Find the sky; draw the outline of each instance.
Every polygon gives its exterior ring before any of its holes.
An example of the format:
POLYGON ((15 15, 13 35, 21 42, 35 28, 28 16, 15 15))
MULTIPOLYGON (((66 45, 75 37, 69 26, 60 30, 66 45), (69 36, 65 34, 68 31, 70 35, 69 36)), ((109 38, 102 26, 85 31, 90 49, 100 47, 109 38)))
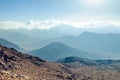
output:
POLYGON ((100 24, 105 25, 113 25, 119 27, 120 25, 120 0, 0 0, 0 29, 17 29, 22 28, 31 29, 35 28, 44 29, 48 29, 54 26, 61 24, 65 24, 72 25, 76 27, 85 27, 87 24, 87 27, 98 27, 100 24))

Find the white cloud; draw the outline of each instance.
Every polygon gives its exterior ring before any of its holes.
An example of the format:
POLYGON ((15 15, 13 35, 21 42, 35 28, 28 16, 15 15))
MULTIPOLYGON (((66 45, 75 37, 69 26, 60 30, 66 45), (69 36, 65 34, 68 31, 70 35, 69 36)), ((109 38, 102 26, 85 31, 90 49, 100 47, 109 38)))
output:
MULTIPOLYGON (((46 20, 42 21, 38 21, 34 22, 35 23, 30 25, 34 28, 41 29, 51 29, 49 28, 54 27, 60 24, 65 24, 66 22, 67 21, 54 20, 46 20)), ((27 26, 29 26, 28 24, 27 26)))
POLYGON ((8 21, 3 21, 5 22, 0 22, 0 29, 6 29, 4 30, 9 29, 15 29, 22 28, 24 25, 24 23, 20 22, 8 21))
POLYGON ((17 29, 21 28, 26 29, 35 29, 33 28, 42 29, 48 29, 52 27, 56 26, 63 23, 64 25, 66 22, 67 21, 55 20, 48 20, 38 21, 28 20, 27 22, 23 22, 9 21, 4 21, 0 22, 0 29, 6 29, 4 30, 11 29, 17 29))
POLYGON ((88 21, 74 22, 70 24, 74 26, 76 27, 85 28, 96 28, 100 27, 111 26, 120 28, 120 21, 108 20, 98 20, 94 21, 88 21))
POLYGON ((54 27, 60 24, 66 24, 71 25, 75 27, 86 28, 94 28, 107 26, 112 25, 110 26, 120 27, 120 21, 109 20, 105 20, 91 21, 81 21, 79 22, 75 21, 71 22, 62 20, 50 20, 36 21, 30 20, 26 22, 22 22, 10 21, 4 21, 0 22, 0 29, 6 29, 4 30, 11 29, 17 29, 21 28, 26 29, 51 29, 49 28, 54 27))

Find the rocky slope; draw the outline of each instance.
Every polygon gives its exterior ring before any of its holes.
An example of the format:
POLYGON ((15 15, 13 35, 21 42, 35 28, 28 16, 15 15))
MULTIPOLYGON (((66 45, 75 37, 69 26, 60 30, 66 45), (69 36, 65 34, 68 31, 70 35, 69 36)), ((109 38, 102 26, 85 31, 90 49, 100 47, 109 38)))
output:
MULTIPOLYGON (((112 66, 106 65, 90 65, 90 66, 85 64, 77 67, 75 67, 73 66, 77 64, 79 63, 72 63, 68 64, 60 63, 55 63, 47 62, 37 57, 26 54, 21 53, 12 48, 8 48, 1 45, 0 46, 0 80, 119 80, 120 78, 120 64, 116 63, 112 66), (73 65, 71 64, 75 64, 73 65)), ((81 59, 79 59, 80 64, 81 63, 81 59)), ((92 63, 94 62, 89 61, 87 64, 90 62, 92 63)), ((86 62, 89 59, 85 59, 86 62)), ((73 60, 75 61, 74 58, 73 60)), ((102 61, 97 61, 100 62, 102 61)))
POLYGON ((120 60, 93 60, 84 58, 74 57, 70 56, 72 57, 68 57, 61 59, 60 58, 57 62, 61 63, 71 69, 72 74, 71 78, 74 80, 119 80, 120 78, 120 60))
POLYGON ((24 54, 21 53, 16 51, 15 49, 9 48, 4 47, 0 45, 0 80, 67 80, 68 75, 69 77, 70 72, 66 67, 58 63, 50 63, 45 61, 41 59, 30 55, 24 54))

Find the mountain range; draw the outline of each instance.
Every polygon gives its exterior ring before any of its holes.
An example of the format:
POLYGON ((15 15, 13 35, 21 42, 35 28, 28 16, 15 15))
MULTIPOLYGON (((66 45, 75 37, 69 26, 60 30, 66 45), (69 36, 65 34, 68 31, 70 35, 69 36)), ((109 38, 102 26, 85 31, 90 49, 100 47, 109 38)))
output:
MULTIPOLYGON (((58 42, 63 43, 63 44, 73 48, 82 51, 80 50, 87 52, 87 53, 91 53, 99 58, 104 59, 119 59, 120 55, 119 56, 120 50, 120 43, 119 45, 120 38, 120 34, 118 33, 100 33, 88 32, 86 31, 81 33, 82 34, 76 35, 74 32, 74 35, 71 35, 72 32, 65 33, 66 27, 67 29, 70 27, 63 25, 63 28, 61 27, 61 31, 63 29, 63 32, 59 31, 60 29, 59 29, 60 27, 54 27, 49 30, 36 30, 38 29, 30 30, 21 29, 17 30, 0 30, 1 35, 0 33, 1 38, 11 41, 16 44, 18 44, 21 49, 21 47, 29 51, 30 51, 42 48, 46 46, 51 43, 56 42, 58 42)), ((74 31, 76 31, 80 33, 79 31, 76 27, 74 31)), ((75 28, 71 26, 70 28, 72 29, 75 28)), ((14 48, 18 50, 18 49, 12 46, 14 48)), ((7 46, 6 44, 5 46, 7 46)), ((38 53, 40 53, 39 51, 38 53)))
POLYGON ((106 26, 102 27, 103 26, 96 28, 79 28, 69 25, 65 24, 62 24, 55 26, 49 29, 33 29, 29 30, 20 28, 21 29, 16 29, 6 30, 0 29, 0 37, 13 42, 16 43, 21 47, 27 50, 33 50, 39 48, 40 48, 39 46, 41 46, 40 43, 41 41, 41 43, 48 39, 55 38, 57 38, 65 36, 78 36, 85 31, 96 33, 114 33, 112 34, 119 33, 120 31, 120 29, 116 27, 112 26, 108 26, 104 27, 106 26), (38 42, 39 44, 39 45, 38 47, 38 42))
MULTIPOLYGON (((35 51, 36 49, 40 49, 40 51, 37 51, 36 55, 37 54, 45 52, 46 49, 50 50, 47 46, 52 43, 55 42, 59 42, 65 45, 67 45, 67 47, 71 47, 77 50, 76 54, 81 51, 84 51, 88 53, 92 53, 94 55, 98 57, 96 58, 107 59, 120 59, 119 56, 120 58, 119 52, 120 54, 120 45, 119 40, 120 42, 120 36, 119 29, 115 28, 113 29, 112 25, 109 30, 113 30, 117 32, 116 33, 111 31, 109 31, 113 33, 107 33, 108 27, 104 27, 106 29, 103 29, 102 27, 93 29, 86 28, 88 29, 82 28, 77 28, 70 25, 69 25, 62 24, 57 26, 46 30, 42 29, 35 29, 29 30, 25 29, 7 30, 0 30, 0 36, 2 39, 8 40, 10 41, 6 41, 7 45, 3 44, 3 45, 17 49, 17 50, 22 51, 21 49, 23 48, 27 51, 35 51), (13 43, 11 47, 11 44, 8 46, 8 44, 7 42, 13 43), (101 29, 106 30, 101 33, 101 29), (93 32, 88 32, 88 31, 92 31, 93 32), (97 30, 99 29, 100 31, 97 30), (15 45, 16 44, 18 45, 15 45)), ((48 53, 45 53, 48 57, 48 53)), ((3 40, 0 42, 2 42, 1 45, 3 42, 3 40)), ((51 52, 52 53, 53 49, 51 52)), ((64 55, 63 57, 65 57, 64 55)), ((88 59, 88 56, 87 57, 88 59)))
POLYGON ((53 42, 60 42, 64 44, 79 50, 82 50, 87 52, 96 54, 102 57, 102 59, 119 59, 120 55, 119 56, 120 50, 120 43, 119 45, 120 38, 120 34, 118 33, 98 33, 88 32, 84 32, 82 33, 78 36, 66 36, 53 38, 38 42, 37 42, 32 45, 36 45, 36 46, 41 48, 53 42))
POLYGON ((39 49, 34 50, 29 52, 30 53, 33 55, 38 56, 44 59, 44 60, 51 61, 56 61, 57 59, 66 57, 71 56, 77 56, 81 57, 94 59, 98 57, 97 55, 92 55, 92 53, 90 53, 80 50, 78 50, 74 48, 68 46, 62 43, 58 42, 53 42, 44 47, 39 49))
POLYGON ((36 49, 36 47, 32 46, 31 47, 32 43, 33 43, 45 40, 50 38, 59 37, 66 35, 68 35, 68 33, 62 33, 52 30, 48 30, 34 29, 33 30, 21 29, 13 30, 15 29, 11 30, 0 30, 0 37, 18 44, 19 46, 25 48, 23 49, 29 50, 36 49))

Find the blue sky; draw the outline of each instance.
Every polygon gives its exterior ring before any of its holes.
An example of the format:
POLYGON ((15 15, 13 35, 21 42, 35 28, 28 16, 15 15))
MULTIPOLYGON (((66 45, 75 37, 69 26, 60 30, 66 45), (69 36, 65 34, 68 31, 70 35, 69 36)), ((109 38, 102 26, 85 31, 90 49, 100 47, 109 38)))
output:
POLYGON ((120 0, 86 0, 0 0, 0 20, 1 22, 6 21, 17 21, 17 22, 21 21, 23 22, 29 20, 37 21, 44 20, 62 20, 74 22, 85 21, 107 20, 119 21, 120 19, 120 0))
POLYGON ((7 19, 11 20, 11 19, 15 20, 18 19, 16 20, 23 19, 21 20, 28 19, 38 19, 36 20, 43 19, 53 19, 58 18, 58 19, 62 17, 65 17, 66 15, 75 13, 76 15, 76 12, 79 13, 81 12, 78 10, 76 9, 78 9, 75 5, 74 3, 73 5, 74 0, 0 0, 0 13, 1 11, 0 16, 1 18, 0 19, 3 20, 9 20, 7 19))

